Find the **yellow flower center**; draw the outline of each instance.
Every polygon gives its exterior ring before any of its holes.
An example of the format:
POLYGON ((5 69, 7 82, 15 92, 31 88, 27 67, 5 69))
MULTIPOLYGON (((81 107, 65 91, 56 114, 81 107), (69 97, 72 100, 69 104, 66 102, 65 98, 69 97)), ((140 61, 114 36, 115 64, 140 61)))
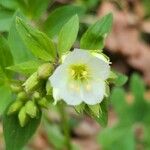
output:
POLYGON ((88 67, 84 64, 73 64, 75 65, 71 65, 69 71, 71 75, 71 78, 75 80, 81 81, 85 81, 89 79, 89 71, 88 67))

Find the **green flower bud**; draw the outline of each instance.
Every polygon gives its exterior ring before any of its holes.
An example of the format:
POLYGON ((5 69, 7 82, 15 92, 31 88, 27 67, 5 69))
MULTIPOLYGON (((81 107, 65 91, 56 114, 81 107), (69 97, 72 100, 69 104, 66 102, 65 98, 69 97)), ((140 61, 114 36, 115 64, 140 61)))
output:
POLYGON ((40 99, 40 93, 36 91, 35 91, 32 96, 33 98, 33 99, 37 100, 40 99))
POLYGON ((39 82, 37 74, 37 72, 34 73, 27 79, 23 85, 25 88, 26 92, 32 91, 36 89, 38 86, 39 82))
POLYGON ((19 109, 23 106, 23 102, 18 100, 14 102, 9 108, 7 114, 10 115, 16 113, 18 110, 19 112, 19 109))
POLYGON ((21 127, 24 127, 28 121, 29 120, 29 116, 26 114, 26 110, 25 107, 22 107, 20 111, 19 112, 18 116, 19 122, 21 127))
POLYGON ((38 109, 34 102, 32 101, 28 101, 25 105, 26 112, 31 118, 35 118, 37 114, 38 110, 38 109))
POLYGON ((52 89, 49 79, 46 83, 46 94, 48 95, 52 95, 52 89))
POLYGON ((50 103, 45 97, 43 98, 42 99, 38 101, 38 105, 45 108, 49 108, 48 107, 50 103))
POLYGON ((26 92, 22 91, 23 92, 18 93, 17 98, 17 100, 26 100, 28 98, 26 92))
POLYGON ((48 79, 51 74, 52 74, 53 67, 50 63, 46 63, 42 65, 38 68, 37 74, 38 72, 38 77, 41 79, 48 79))
POLYGON ((21 91, 22 89, 23 88, 19 85, 15 84, 11 84, 11 86, 10 86, 13 92, 17 93, 21 91))

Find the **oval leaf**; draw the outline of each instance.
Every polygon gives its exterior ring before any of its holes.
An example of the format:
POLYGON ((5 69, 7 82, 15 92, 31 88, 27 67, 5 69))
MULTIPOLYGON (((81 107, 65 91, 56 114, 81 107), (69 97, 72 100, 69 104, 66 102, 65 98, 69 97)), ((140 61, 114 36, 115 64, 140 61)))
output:
POLYGON ((6 146, 6 150, 21 150, 32 136, 34 134, 38 127, 40 123, 41 118, 41 114, 40 117, 37 119, 31 119, 29 123, 24 127, 21 127, 19 124, 17 116, 15 115, 7 116, 5 113, 3 120, 3 127, 5 142, 6 146))
POLYGON ((11 73, 7 70, 5 68, 13 64, 13 59, 12 55, 10 51, 10 48, 9 48, 7 40, 1 36, 0 37, 0 64, 1 68, 3 71, 7 76, 11 75, 11 73))
POLYGON ((94 49, 92 50, 98 49, 102 49, 104 46, 104 41, 107 35, 110 31, 112 26, 112 23, 113 19, 112 14, 109 14, 105 16, 98 21, 87 30, 84 34, 81 39, 80 46, 81 48, 86 49, 94 49))
POLYGON ((73 15, 78 14, 79 16, 83 14, 85 10, 81 7, 77 6, 69 5, 68 6, 64 6, 57 9, 50 14, 45 23, 44 28, 49 37, 53 37, 52 38, 56 36, 56 34, 57 36, 63 26, 73 15))
POLYGON ((19 12, 17 11, 13 17, 13 21, 12 21, 9 33, 8 40, 10 46, 11 52, 13 56, 14 62, 15 64, 30 60, 34 57, 33 56, 31 52, 29 51, 23 42, 23 41, 20 36, 18 32, 17 31, 15 23, 16 25, 16 16, 18 16, 22 18, 23 18, 23 15, 19 12))
POLYGON ((69 51, 76 39, 78 33, 79 27, 79 20, 77 15, 76 15, 72 17, 62 28, 59 34, 58 43, 58 51, 59 53, 63 53, 67 51, 69 51))
POLYGON ((47 37, 47 35, 41 32, 36 29, 33 28, 25 23, 24 21, 17 17, 16 20, 16 24, 17 30, 19 33, 25 44, 30 51, 38 58, 42 59, 46 61, 49 61, 54 59, 56 55, 55 46, 53 42, 47 37))
POLYGON ((12 70, 12 71, 27 75, 27 74, 31 74, 35 72, 37 70, 41 63, 38 61, 29 61, 25 62, 22 63, 18 64, 17 64, 13 66, 7 67, 7 69, 12 70))

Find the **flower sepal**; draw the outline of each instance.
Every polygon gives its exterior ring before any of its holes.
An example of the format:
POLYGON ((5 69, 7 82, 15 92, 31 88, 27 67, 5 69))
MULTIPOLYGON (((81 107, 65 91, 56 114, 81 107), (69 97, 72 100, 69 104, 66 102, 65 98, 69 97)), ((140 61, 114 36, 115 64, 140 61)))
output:
POLYGON ((99 118, 99 117, 102 113, 101 107, 100 104, 95 104, 97 105, 87 105, 90 111, 90 114, 93 116, 95 116, 99 118))
POLYGON ((76 112, 80 114, 84 112, 85 106, 86 104, 85 103, 81 103, 81 104, 74 107, 76 111, 76 112))
POLYGON ((44 79, 44 80, 48 79, 50 75, 51 75, 54 68, 52 64, 48 63, 46 63, 42 65, 38 68, 37 74, 40 79, 44 79))

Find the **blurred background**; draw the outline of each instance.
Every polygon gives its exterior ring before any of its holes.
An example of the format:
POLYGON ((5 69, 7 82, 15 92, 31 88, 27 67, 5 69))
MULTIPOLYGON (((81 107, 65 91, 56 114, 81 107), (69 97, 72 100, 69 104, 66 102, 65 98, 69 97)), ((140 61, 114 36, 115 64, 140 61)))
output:
MULTIPOLYGON (((69 114, 69 123, 71 131, 71 136, 74 150, 150 150, 150 93, 149 89, 150 83, 150 0, 0 0, 0 33, 4 35, 7 38, 10 33, 16 31, 12 30, 13 22, 13 18, 16 13, 21 12, 22 16, 26 18, 32 25, 47 33, 52 39, 57 31, 49 32, 54 28, 51 21, 52 17, 50 17, 53 11, 58 8, 67 5, 76 5, 80 7, 80 30, 78 36, 78 40, 79 40, 88 27, 92 24, 99 18, 110 12, 113 13, 114 20, 112 30, 106 41, 105 46, 104 53, 110 57, 113 69, 118 71, 127 75, 129 79, 126 85, 120 89, 120 87, 112 88, 110 99, 108 125, 105 129, 86 115, 78 115, 71 107, 66 110, 69 114)), ((60 127, 60 117, 58 111, 54 106, 50 106, 49 111, 45 113, 41 124, 37 132, 29 143, 25 148, 25 150, 64 150, 64 136, 60 127)), ((2 126, 0 123, 0 150, 4 150, 4 147, 2 126)), ((20 55, 17 62, 26 60, 25 56, 20 55)), ((58 25, 62 21, 61 17, 54 21, 58 21, 58 25)), ((74 46, 79 47, 79 41, 77 41, 74 46)), ((19 45, 13 49, 15 49, 17 54, 17 48, 20 49, 19 45)), ((12 37, 9 39, 11 43, 11 39, 16 37, 12 37)))

